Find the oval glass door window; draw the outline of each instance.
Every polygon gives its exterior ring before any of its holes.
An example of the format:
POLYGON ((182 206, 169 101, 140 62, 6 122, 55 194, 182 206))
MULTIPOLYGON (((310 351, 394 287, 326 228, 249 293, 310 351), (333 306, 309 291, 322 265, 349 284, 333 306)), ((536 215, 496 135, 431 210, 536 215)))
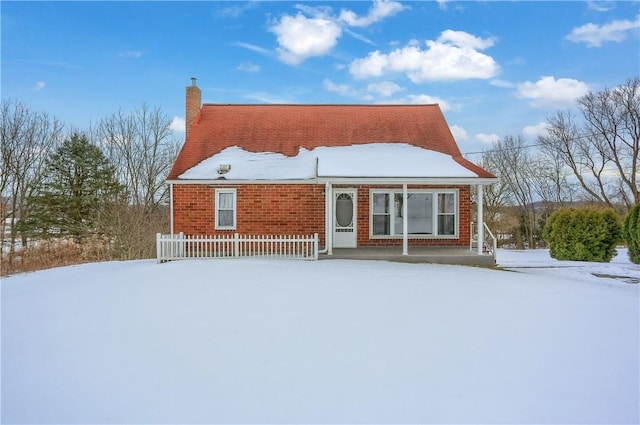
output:
POLYGON ((337 197, 336 204, 336 222, 339 227, 351 227, 353 220, 353 200, 351 195, 347 194, 341 194, 337 197))

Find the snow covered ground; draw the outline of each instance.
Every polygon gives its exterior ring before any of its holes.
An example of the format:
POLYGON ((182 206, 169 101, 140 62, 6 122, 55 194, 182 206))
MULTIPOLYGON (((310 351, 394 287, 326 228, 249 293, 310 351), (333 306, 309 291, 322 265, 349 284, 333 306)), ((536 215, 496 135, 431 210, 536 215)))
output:
POLYGON ((542 251, 499 251, 498 263, 510 271, 455 266, 336 260, 312 262, 252 260, 186 261, 157 264, 153 261, 112 262, 66 267, 2 279, 2 423, 535 423, 639 423, 640 400, 639 379, 639 284, 640 267, 629 262, 624 251, 609 264, 557 262, 542 251))

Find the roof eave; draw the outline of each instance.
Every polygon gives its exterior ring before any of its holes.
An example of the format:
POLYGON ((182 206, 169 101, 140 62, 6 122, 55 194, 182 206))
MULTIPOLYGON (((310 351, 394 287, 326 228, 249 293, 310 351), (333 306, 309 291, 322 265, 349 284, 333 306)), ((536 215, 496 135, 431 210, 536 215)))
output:
POLYGON ((238 179, 234 180, 228 179, 176 179, 166 180, 166 184, 183 184, 188 185, 195 184, 218 185, 259 184, 323 184, 327 183, 336 184, 417 184, 440 185, 490 185, 498 182, 498 178, 474 177, 343 177, 335 176, 329 177, 325 176, 312 179, 292 179, 288 180, 258 179, 238 179))

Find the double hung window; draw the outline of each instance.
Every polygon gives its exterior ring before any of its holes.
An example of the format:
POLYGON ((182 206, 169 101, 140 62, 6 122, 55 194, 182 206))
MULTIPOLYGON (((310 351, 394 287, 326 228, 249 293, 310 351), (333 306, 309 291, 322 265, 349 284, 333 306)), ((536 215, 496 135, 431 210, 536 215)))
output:
MULTIPOLYGON (((446 237, 455 237, 457 233, 457 191, 431 190, 408 191, 407 198, 407 233, 413 238, 446 237)), ((371 193, 371 202, 370 233, 372 238, 395 238, 402 237, 404 221, 403 195, 401 191, 373 189, 371 193)))
POLYGON ((220 230, 236 230, 236 189, 216 189, 215 194, 215 229, 220 230))

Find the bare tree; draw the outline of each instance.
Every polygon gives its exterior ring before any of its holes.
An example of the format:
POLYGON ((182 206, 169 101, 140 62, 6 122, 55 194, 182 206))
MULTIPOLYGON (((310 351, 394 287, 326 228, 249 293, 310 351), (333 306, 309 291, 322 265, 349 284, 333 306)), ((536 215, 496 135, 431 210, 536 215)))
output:
MULTIPOLYGON (((540 200, 538 179, 540 178, 539 168, 540 164, 536 157, 532 155, 526 142, 520 135, 516 137, 509 135, 494 144, 491 150, 485 152, 483 156, 483 165, 490 171, 494 172, 500 179, 500 185, 493 190, 500 194, 501 203, 516 211, 521 228, 515 230, 515 242, 518 248, 535 247, 537 242, 537 228, 538 216, 535 203, 540 200)), ((499 210, 504 215, 505 207, 499 210)))
POLYGON ((177 155, 181 142, 170 127, 171 119, 158 108, 152 108, 144 104, 139 108, 130 113, 120 111, 101 120, 92 131, 92 138, 99 144, 115 166, 120 183, 125 187, 126 199, 123 204, 104 212, 105 221, 104 226, 110 229, 113 236, 121 259, 148 257, 154 254, 155 233, 165 231, 168 226, 168 190, 165 180, 177 155))
POLYGON ((95 141, 101 145, 106 154, 115 165, 121 182, 126 187, 130 204, 138 206, 142 206, 148 211, 152 211, 158 206, 166 202, 168 198, 167 188, 164 182, 180 147, 180 142, 170 127, 171 119, 158 108, 152 108, 144 103, 140 108, 130 113, 125 113, 121 111, 101 120, 92 132, 95 141))
POLYGON ((570 170, 588 198, 614 208, 622 206, 627 209, 640 201, 640 189, 638 185, 640 146, 640 78, 633 78, 621 86, 611 90, 607 89, 599 92, 591 92, 578 100, 583 120, 579 123, 576 117, 569 112, 558 112, 555 116, 548 119, 548 134, 539 138, 539 143, 549 152, 555 153, 570 170))
POLYGON ((15 251, 19 220, 28 215, 28 206, 27 199, 33 192, 42 178, 45 160, 57 147, 61 139, 63 125, 58 120, 49 116, 45 113, 31 111, 27 105, 16 101, 3 100, 0 106, 1 123, 0 132, 0 140, 2 160, 2 170, 0 174, 0 187, 2 195, 2 204, 0 208, 3 238, 8 230, 10 257, 15 251))
POLYGON ((537 161, 537 177, 535 180, 536 191, 545 207, 549 209, 554 209, 567 203, 572 203, 576 199, 577 191, 576 184, 571 181, 572 175, 560 157, 554 152, 549 150, 542 146, 538 152, 537 161))

